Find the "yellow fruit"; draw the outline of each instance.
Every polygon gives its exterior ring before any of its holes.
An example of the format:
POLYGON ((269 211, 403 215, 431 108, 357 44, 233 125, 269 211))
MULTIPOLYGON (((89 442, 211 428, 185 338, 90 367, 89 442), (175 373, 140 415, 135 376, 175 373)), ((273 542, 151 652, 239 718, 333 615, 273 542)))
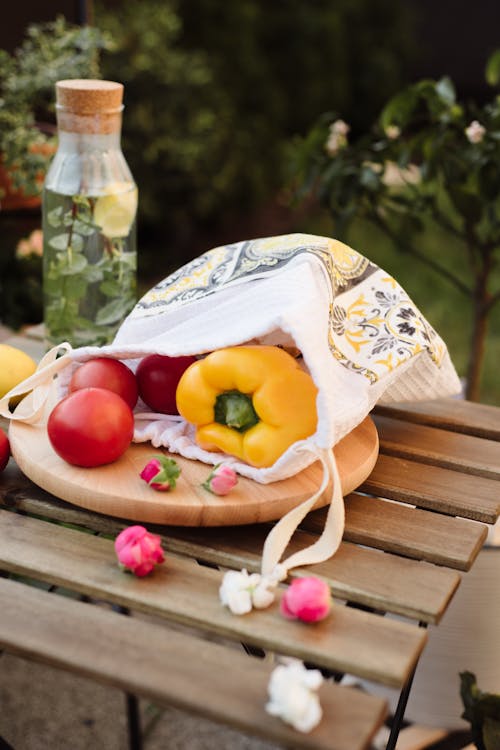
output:
MULTIPOLYGON (((34 360, 27 354, 21 350, 6 344, 0 344, 0 398, 22 381, 31 375, 35 371, 37 366, 34 360)), ((11 398, 11 404, 18 403, 22 397, 11 398)))
POLYGON ((132 183, 116 182, 106 187, 106 194, 97 199, 94 209, 94 221, 100 227, 103 234, 110 238, 123 238, 128 235, 136 214, 138 202, 138 190, 132 183))

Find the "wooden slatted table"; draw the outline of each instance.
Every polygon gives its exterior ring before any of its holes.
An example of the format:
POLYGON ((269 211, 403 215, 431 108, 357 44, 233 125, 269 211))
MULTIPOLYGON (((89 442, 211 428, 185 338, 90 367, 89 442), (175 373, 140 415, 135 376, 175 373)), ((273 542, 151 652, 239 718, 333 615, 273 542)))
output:
MULTIPOLYGON (((0 649, 80 674, 158 703, 171 704, 292 748, 328 748, 332 750, 367 750, 388 712, 383 699, 337 682, 343 673, 402 690, 401 707, 387 746, 394 748, 401 716, 416 664, 426 644, 425 624, 438 624, 460 582, 460 572, 469 570, 482 547, 488 528, 500 515, 500 409, 445 399, 417 405, 375 409, 374 417, 380 436, 380 458, 365 484, 346 498, 346 529, 340 551, 330 560, 312 570, 329 581, 336 601, 332 615, 314 627, 283 619, 276 602, 271 608, 236 618, 218 603, 218 589, 224 569, 257 571, 268 525, 199 529, 147 525, 162 536, 168 562, 144 580, 120 572, 113 549, 113 537, 131 522, 87 511, 58 499, 31 483, 11 461, 0 480, 0 649), (294 656, 331 674, 319 692, 325 716, 313 733, 302 735, 265 712, 266 688, 275 655, 294 656), (241 647, 265 654, 266 660, 249 656, 241 647)), ((290 546, 299 548, 311 542, 322 529, 326 508, 309 514, 290 546)), ((310 571, 295 569, 294 577, 310 571)))

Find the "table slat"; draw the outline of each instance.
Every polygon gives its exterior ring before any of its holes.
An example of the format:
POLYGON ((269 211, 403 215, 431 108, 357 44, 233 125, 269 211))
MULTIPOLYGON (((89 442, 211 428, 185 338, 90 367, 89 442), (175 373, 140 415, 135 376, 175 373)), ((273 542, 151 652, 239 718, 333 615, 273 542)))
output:
MULTIPOLYGON (((313 569, 328 580, 334 595, 345 600, 430 623, 439 621, 459 581, 459 575, 452 571, 400 558, 391 554, 382 555, 378 551, 343 543, 333 558, 313 569), (379 571, 379 575, 372 575, 375 568, 379 571)), ((262 524, 235 528, 188 529, 147 525, 150 529, 162 535, 168 548, 174 552, 225 567, 242 568, 259 572, 264 541, 270 527, 262 524)), ((79 524, 99 532, 116 535, 128 524, 121 520, 86 511, 56 499, 52 499, 29 482, 26 492, 20 489, 9 493, 9 500, 17 509, 70 523, 79 524)), ((468 539, 458 533, 453 523, 449 533, 455 555, 462 556, 470 547, 468 539), (457 535, 462 544, 456 544, 457 535)), ((303 532, 296 532, 289 551, 306 547, 317 537, 303 532)), ((325 514, 312 514, 319 522, 310 528, 317 534, 321 532, 325 514)), ((297 569, 291 572, 292 576, 310 574, 311 568, 297 569)), ((409 535, 409 542, 414 545, 410 522, 402 527, 409 535)), ((436 551, 443 549, 443 534, 435 542, 436 551)), ((472 524, 458 521, 467 531, 472 524)), ((429 533, 421 535, 429 547, 429 533)), ((350 500, 347 504, 348 528, 350 512, 350 500)), ((400 527, 391 527, 392 535, 400 527)), ((401 506, 403 513, 408 511, 407 506, 401 506)), ((401 553, 402 546, 398 546, 397 553, 401 553)), ((381 501, 374 500, 375 508, 381 501)), ((447 522, 456 519, 443 518, 447 522)), ((381 523, 381 528, 385 533, 385 526, 381 523)))
POLYGON ((456 515, 490 524, 495 523, 500 513, 500 500, 499 483, 492 479, 481 477, 426 464, 424 472, 420 462, 380 454, 371 476, 358 488, 362 491, 405 502, 445 514, 456 515))
POLYGON ((328 618, 312 627, 287 620, 279 612, 279 593, 276 603, 268 609, 252 612, 242 617, 234 616, 220 604, 218 596, 222 573, 170 554, 166 564, 157 568, 154 575, 142 580, 121 572, 117 564, 112 541, 5 511, 0 511, 0 566, 7 570, 71 589, 81 593, 152 614, 157 614, 167 619, 277 652, 286 653, 306 661, 389 685, 402 686, 415 664, 425 644, 426 634, 420 627, 337 604, 328 618))
MULTIPOLYGON (((346 520, 344 539, 359 544, 366 545, 408 557, 464 571, 469 570, 472 564, 483 545, 487 535, 487 527, 482 524, 455 517, 442 515, 406 505, 356 493, 352 493, 345 498, 346 520)), ((323 528, 325 520, 325 509, 320 509, 308 515, 303 524, 304 528, 318 532, 323 528)))
POLYGON ((374 420, 379 434, 381 452, 385 454, 461 471, 498 480, 500 476, 500 443, 486 439, 413 423, 404 422, 386 417, 376 416, 374 420))
POLYGON ((264 712, 271 665, 249 657, 232 649, 130 617, 11 581, 0 579, 0 646, 15 654, 58 667, 161 703, 166 703, 295 748, 315 748, 327 750, 365 750, 384 717, 385 701, 356 690, 325 682, 319 692, 325 717, 313 732, 304 735, 264 712))
MULTIPOLYGON (((310 568, 296 568, 291 577, 315 574, 327 579, 335 597, 379 610, 405 616, 419 621, 438 623, 460 581, 460 577, 456 572, 435 566, 347 543, 343 543, 331 559, 314 565, 314 571, 310 568)), ((181 529, 164 532, 169 544, 176 552, 228 567, 244 568, 253 572, 259 572, 265 537, 269 529, 249 527, 245 529, 213 530, 201 535, 181 529)), ((291 554, 313 543, 318 536, 298 531, 294 536, 285 554, 291 554)))
POLYGON ((374 413, 409 421, 432 426, 476 436, 496 441, 500 440, 500 427, 498 407, 464 400, 449 398, 441 398, 427 401, 397 403, 390 406, 380 405, 375 406, 374 413))

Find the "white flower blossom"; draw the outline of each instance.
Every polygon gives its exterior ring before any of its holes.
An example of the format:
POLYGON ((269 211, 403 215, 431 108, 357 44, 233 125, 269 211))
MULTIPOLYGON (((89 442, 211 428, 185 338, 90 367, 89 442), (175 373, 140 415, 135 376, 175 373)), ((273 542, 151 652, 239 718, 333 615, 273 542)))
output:
POLYGON ((219 591, 220 600, 223 605, 228 607, 233 614, 241 615, 250 612, 252 608, 261 609, 266 608, 271 605, 275 598, 274 590, 279 580, 282 580, 283 573, 281 566, 277 566, 272 576, 265 577, 257 573, 249 574, 246 569, 239 571, 228 571, 224 576, 219 591))
POLYGON ((325 149, 330 156, 334 156, 339 150, 347 145, 347 136, 350 130, 350 126, 344 121, 339 119, 332 123, 329 128, 329 135, 325 145, 325 149))
POLYGON ((347 136, 350 130, 350 126, 343 120, 339 119, 334 122, 330 125, 330 132, 338 135, 342 135, 347 136))
POLYGON ((393 140, 398 139, 401 134, 401 130, 397 125, 391 124, 393 125, 388 125, 385 129, 385 135, 386 135, 388 139, 393 140))
POLYGON ((303 733, 308 733, 318 725, 322 717, 322 710, 317 692, 323 681, 320 670, 308 670, 298 659, 288 659, 273 670, 268 685, 269 700, 266 706, 266 710, 270 715, 279 717, 284 721, 303 733))
POLYGON ((400 167, 394 162, 388 160, 385 164, 385 169, 382 178, 382 182, 389 187, 401 187, 406 185, 419 184, 421 181, 421 173, 419 167, 414 164, 410 164, 405 168, 400 167))
POLYGON ((270 606, 273 602, 275 598, 274 592, 268 588, 268 584, 261 581, 252 592, 252 602, 253 606, 257 609, 264 609, 270 606))
POLYGON ((483 139, 487 129, 476 120, 473 120, 465 130, 465 133, 469 141, 474 144, 480 143, 483 139))

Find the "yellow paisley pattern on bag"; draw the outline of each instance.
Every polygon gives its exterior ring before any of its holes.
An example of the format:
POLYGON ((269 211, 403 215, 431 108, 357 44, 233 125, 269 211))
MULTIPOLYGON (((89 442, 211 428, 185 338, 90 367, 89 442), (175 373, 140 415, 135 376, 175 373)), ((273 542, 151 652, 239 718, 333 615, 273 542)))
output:
POLYGON ((312 256, 320 261, 331 283, 331 298, 328 330, 326 334, 331 354, 346 368, 367 378, 372 383, 425 350, 439 366, 446 350, 444 344, 397 282, 362 255, 338 240, 306 234, 291 234, 236 243, 215 248, 189 262, 154 287, 141 299, 132 313, 133 318, 157 315, 183 305, 190 304, 238 284, 277 273, 304 254, 312 256))

